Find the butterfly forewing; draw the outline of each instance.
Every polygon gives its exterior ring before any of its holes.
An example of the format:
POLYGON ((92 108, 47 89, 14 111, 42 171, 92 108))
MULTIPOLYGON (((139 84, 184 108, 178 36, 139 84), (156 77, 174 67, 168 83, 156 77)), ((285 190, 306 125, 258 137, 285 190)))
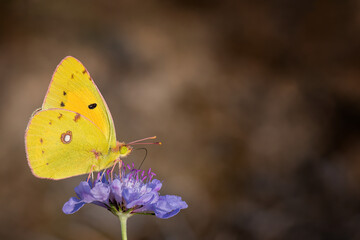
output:
POLYGON ((71 110, 84 116, 94 123, 103 133, 112 148, 116 143, 116 138, 114 124, 112 118, 105 101, 94 83, 85 67, 76 59, 72 57, 66 57, 58 66, 54 73, 53 77, 43 103, 42 110, 57 108, 71 110))

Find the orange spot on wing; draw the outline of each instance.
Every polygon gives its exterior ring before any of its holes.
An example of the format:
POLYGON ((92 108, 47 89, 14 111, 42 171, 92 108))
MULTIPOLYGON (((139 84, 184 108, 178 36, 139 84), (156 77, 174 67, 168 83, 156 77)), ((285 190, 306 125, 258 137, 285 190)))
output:
POLYGON ((85 68, 82 72, 84 74, 87 72, 85 68))
POLYGON ((64 115, 60 113, 58 117, 58 119, 61 119, 63 116, 64 115))
POLYGON ((42 144, 43 143, 43 139, 41 137, 40 139, 40 143, 42 144))
POLYGON ((80 120, 80 115, 81 114, 77 113, 74 118, 74 121, 77 122, 78 122, 79 118, 80 120))
POLYGON ((95 151, 97 150, 91 150, 91 152, 93 152, 95 156, 96 159, 99 160, 99 156, 102 156, 102 153, 100 152, 95 151))

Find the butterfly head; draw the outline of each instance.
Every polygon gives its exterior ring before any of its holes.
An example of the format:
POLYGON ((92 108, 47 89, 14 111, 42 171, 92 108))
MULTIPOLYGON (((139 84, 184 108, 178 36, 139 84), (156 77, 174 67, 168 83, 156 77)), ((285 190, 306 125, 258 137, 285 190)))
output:
POLYGON ((117 143, 119 144, 118 146, 118 150, 120 154, 120 157, 124 157, 129 155, 132 151, 134 149, 130 146, 124 143, 117 143))

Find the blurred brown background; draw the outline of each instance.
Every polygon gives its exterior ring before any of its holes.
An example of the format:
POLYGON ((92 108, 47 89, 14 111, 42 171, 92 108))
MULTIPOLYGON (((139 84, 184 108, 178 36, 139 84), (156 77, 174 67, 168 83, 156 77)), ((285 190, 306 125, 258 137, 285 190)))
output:
MULTIPOLYGON (((152 168, 163 182, 162 194, 180 194, 190 207, 169 220, 161 220, 151 216, 135 216, 128 221, 128 239, 360 239, 360 83, 360 1, 229 1, 204 0, 195 2, 187 0, 110 1, 2 0, 0 4, 0 130, 1 167, 0 208, 0 239, 121 239, 118 219, 108 212, 93 205, 87 205, 74 215, 64 215, 61 210, 63 204, 74 195, 74 188, 85 176, 59 181, 40 180, 32 176, 26 161, 23 138, 25 129, 32 112, 41 105, 53 72, 62 58, 69 54, 84 62, 107 102, 113 116, 119 140, 128 141, 155 135, 164 143, 162 147, 150 146, 144 168, 152 168)), ((139 163, 145 154, 139 150, 125 161, 139 163)))

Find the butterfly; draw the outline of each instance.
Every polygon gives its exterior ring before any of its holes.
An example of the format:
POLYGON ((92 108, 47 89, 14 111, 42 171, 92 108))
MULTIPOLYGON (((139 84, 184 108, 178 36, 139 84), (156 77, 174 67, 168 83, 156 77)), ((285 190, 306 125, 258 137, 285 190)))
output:
POLYGON ((117 141, 114 124, 111 114, 105 101, 84 65, 74 57, 68 56, 63 59, 57 67, 54 73, 41 108, 34 112, 28 124, 25 135, 25 140, 27 160, 33 174, 37 177, 57 180, 105 169, 115 165, 121 158, 125 157, 131 153, 133 149, 131 145, 140 144, 139 142, 148 139, 153 139, 157 137, 144 138, 127 144, 117 141))

